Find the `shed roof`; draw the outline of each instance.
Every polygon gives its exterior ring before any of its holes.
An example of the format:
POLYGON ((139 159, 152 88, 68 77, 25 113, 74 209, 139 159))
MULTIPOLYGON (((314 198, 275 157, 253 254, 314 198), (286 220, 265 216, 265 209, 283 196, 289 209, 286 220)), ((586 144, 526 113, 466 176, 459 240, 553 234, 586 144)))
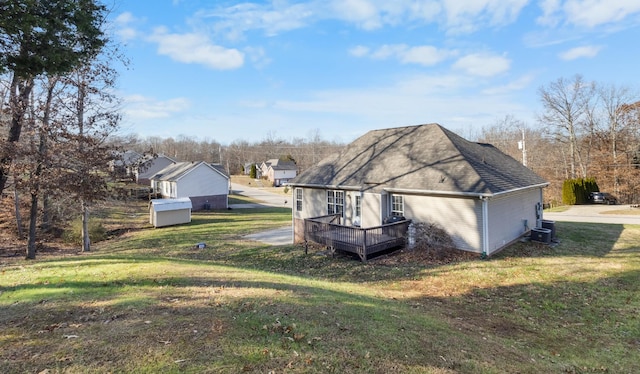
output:
POLYGON ((150 204, 151 208, 157 212, 164 211, 170 211, 186 209, 192 209, 192 201, 188 198, 176 198, 174 199, 154 199, 150 200, 150 204))
POLYGON ((328 157, 292 180, 289 184, 296 186, 316 186, 350 188, 367 191, 396 190, 409 190, 418 192, 464 194, 491 195, 537 186, 544 186, 549 183, 516 160, 489 144, 471 142, 437 124, 427 124, 370 131, 347 146, 342 152, 328 157))

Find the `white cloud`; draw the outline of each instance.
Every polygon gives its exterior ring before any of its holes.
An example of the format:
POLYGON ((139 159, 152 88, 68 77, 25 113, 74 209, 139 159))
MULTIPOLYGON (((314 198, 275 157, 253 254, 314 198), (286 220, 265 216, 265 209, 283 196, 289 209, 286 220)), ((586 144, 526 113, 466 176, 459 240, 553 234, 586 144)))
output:
POLYGON ((279 1, 274 1, 267 4, 242 3, 228 7, 220 7, 210 10, 204 10, 199 12, 194 16, 198 19, 206 23, 209 18, 215 18, 212 28, 216 31, 225 34, 228 39, 237 40, 243 38, 244 33, 251 30, 263 30, 268 36, 273 36, 283 32, 305 27, 314 16, 314 8, 312 4, 303 3, 290 5, 288 3, 279 1))
POLYGON ((592 58, 596 56, 600 52, 601 48, 600 46, 584 46, 580 47, 576 47, 568 50, 560 54, 559 57, 563 60, 567 61, 574 60, 580 58, 592 58))
POLYGON ((539 5, 543 13, 541 16, 536 19, 537 23, 544 26, 555 27, 560 22, 561 18, 559 14, 558 14, 561 9, 561 0, 541 0, 539 5))
POLYGON ((408 49, 403 53, 401 57, 401 61, 405 63, 414 63, 423 65, 428 66, 434 65, 442 61, 448 57, 453 53, 448 51, 438 49, 432 46, 418 46, 416 47, 412 47, 408 49))
POLYGON ((564 9, 568 22, 579 26, 594 27, 620 21, 633 15, 640 13, 640 1, 636 0, 569 0, 564 4, 564 9))
POLYGON ((244 50, 251 61, 257 68, 263 68, 271 63, 271 59, 267 55, 263 47, 246 47, 244 50))
POLYGON ((504 85, 487 88, 482 90, 482 94, 487 95, 502 95, 510 93, 516 91, 520 91, 529 87, 529 86, 533 81, 535 77, 534 74, 527 74, 522 76, 515 80, 511 81, 504 85))
POLYGON ((254 30, 261 30, 270 36, 305 27, 318 22, 338 20, 348 23, 365 30, 375 30, 388 25, 429 24, 439 24, 448 31, 458 33, 470 33, 482 27, 500 27, 515 21, 529 0, 426 0, 422 1, 408 0, 313 0, 305 2, 293 3, 287 1, 273 0, 260 3, 242 3, 230 6, 220 6, 198 12, 194 19, 205 24, 232 40, 242 39, 245 33, 254 30))
POLYGON ((446 21, 446 27, 450 32, 459 33, 470 33, 482 26, 502 26, 514 22, 524 7, 528 4, 529 0, 442 0, 446 21))
POLYGON ((370 49, 368 47, 364 46, 358 46, 354 47, 349 50, 349 54, 356 57, 364 57, 370 53, 370 49))
POLYGON ((511 62, 510 60, 502 56, 492 55, 481 53, 467 55, 457 60, 453 67, 456 69, 461 70, 472 76, 490 77, 509 71, 511 62))
POLYGON ((158 44, 158 53, 169 57, 178 62, 200 64, 210 68, 222 70, 240 68, 244 63, 244 54, 236 49, 230 49, 220 46, 212 44, 208 37, 203 34, 194 33, 176 34, 169 33, 166 28, 157 28, 148 39, 158 44))
POLYGON ((382 26, 382 22, 379 9, 370 1, 366 0, 335 0, 330 3, 329 8, 330 12, 345 20, 356 24, 360 27, 366 30, 371 30, 379 28, 382 26))
POLYGON ((363 46, 358 46, 351 49, 350 53, 357 57, 369 57, 375 59, 385 59, 394 58, 405 64, 417 64, 425 66, 433 66, 456 54, 456 52, 443 49, 439 49, 433 46, 426 45, 420 46, 410 46, 403 44, 395 44, 391 45, 384 45, 372 51, 368 48, 363 46))
POLYGON ((134 120, 140 120, 166 118, 171 117, 173 114, 186 111, 191 105, 188 99, 184 98, 177 98, 166 100, 158 100, 140 95, 131 95, 124 98, 124 111, 128 118, 134 120))
POLYGON ((129 12, 125 12, 118 15, 114 20, 114 24, 116 28, 115 33, 121 40, 125 42, 134 39, 138 36, 138 32, 135 27, 131 26, 131 24, 140 21, 129 12))

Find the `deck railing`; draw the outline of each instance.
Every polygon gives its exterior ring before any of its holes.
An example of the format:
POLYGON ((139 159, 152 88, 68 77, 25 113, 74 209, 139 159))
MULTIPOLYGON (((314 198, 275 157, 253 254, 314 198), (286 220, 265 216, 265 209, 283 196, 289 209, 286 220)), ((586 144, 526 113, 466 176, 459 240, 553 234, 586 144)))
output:
POLYGON ((380 226, 365 228, 346 226, 339 224, 341 218, 339 214, 304 219, 305 226, 304 233, 305 242, 310 241, 325 245, 333 250, 340 250, 358 254, 362 261, 366 261, 369 255, 395 247, 401 246, 405 244, 405 239, 408 228, 411 221, 407 220, 386 224, 380 226))

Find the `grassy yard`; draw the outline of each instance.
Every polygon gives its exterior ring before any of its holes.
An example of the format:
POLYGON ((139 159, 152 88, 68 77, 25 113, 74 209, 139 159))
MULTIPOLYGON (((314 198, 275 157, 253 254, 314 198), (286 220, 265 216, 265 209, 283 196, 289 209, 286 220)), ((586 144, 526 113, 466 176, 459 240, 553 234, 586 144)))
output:
POLYGON ((274 208, 197 213, 189 225, 155 229, 147 227, 145 214, 110 212, 99 215, 110 228, 122 226, 119 237, 97 244, 91 254, 41 255, 32 263, 17 257, 0 258, 0 367, 1 373, 242 373, 640 373, 640 226, 556 223, 561 243, 553 247, 521 242, 487 260, 476 259, 434 262, 403 262, 401 254, 372 260, 365 264, 348 257, 327 257, 318 247, 305 256, 302 246, 271 247, 242 239, 245 234, 286 225, 291 221, 289 209, 274 208), (199 241, 208 244, 204 249, 193 248, 199 241))

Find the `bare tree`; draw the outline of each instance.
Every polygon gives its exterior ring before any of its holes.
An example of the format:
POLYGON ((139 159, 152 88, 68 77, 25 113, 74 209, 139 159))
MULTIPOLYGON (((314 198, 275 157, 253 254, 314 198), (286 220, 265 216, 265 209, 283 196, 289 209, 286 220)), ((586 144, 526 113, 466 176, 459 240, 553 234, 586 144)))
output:
POLYGON ((589 113, 595 94, 595 89, 592 83, 585 82, 581 75, 577 75, 570 79, 560 78, 546 86, 542 86, 539 90, 540 99, 545 111, 538 117, 541 123, 555 138, 559 142, 566 145, 568 149, 569 178, 577 178, 577 168, 580 168, 583 177, 587 176, 587 165, 582 162, 579 144, 579 137, 590 123, 589 113))
POLYGON ((625 141, 619 137, 628 133, 626 126, 632 124, 624 120, 625 116, 625 105, 632 103, 638 99, 636 94, 632 93, 630 88, 622 86, 616 86, 612 84, 602 84, 598 86, 598 92, 602 105, 607 127, 605 131, 608 136, 613 175, 612 176, 614 192, 619 195, 620 189, 620 175, 618 174, 620 161, 619 158, 620 143, 625 141))

